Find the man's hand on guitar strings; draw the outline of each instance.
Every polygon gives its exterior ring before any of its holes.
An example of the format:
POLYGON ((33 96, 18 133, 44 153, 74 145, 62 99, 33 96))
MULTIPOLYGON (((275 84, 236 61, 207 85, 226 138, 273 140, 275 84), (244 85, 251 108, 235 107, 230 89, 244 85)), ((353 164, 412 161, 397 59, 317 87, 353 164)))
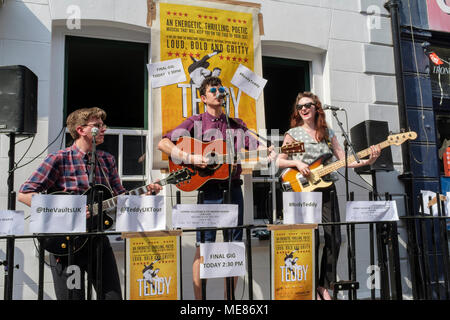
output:
MULTIPOLYGON (((147 190, 146 195, 155 195, 159 193, 162 189, 162 186, 160 184, 156 183, 152 183, 152 184, 147 185, 147 190)), ((156 182, 160 181, 159 180, 159 179, 155 181, 156 182)))
POLYGON ((195 154, 190 156, 190 160, 189 162, 195 166, 201 168, 206 168, 209 163, 209 159, 200 155, 195 154))

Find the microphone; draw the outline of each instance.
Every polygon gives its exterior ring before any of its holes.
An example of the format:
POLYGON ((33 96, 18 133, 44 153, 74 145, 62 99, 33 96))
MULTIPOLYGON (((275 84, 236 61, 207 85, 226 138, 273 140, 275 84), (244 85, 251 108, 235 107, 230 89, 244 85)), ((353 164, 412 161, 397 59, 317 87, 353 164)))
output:
POLYGON ((92 127, 91 132, 92 136, 95 137, 97 136, 99 129, 96 127, 92 127))
POLYGON ((323 105, 323 110, 341 111, 344 111, 345 109, 341 107, 339 107, 328 105, 324 104, 326 105, 323 105))
POLYGON ((224 92, 220 93, 222 92, 218 92, 218 94, 216 96, 217 99, 224 99, 228 94, 225 90, 224 92))

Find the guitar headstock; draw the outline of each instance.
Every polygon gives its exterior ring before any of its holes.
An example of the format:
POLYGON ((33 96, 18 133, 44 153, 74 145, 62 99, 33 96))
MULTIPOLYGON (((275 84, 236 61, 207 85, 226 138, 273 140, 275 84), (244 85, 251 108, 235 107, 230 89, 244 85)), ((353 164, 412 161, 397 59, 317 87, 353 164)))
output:
POLYGON ((411 132, 406 132, 397 134, 389 135, 387 140, 392 144, 399 145, 400 145, 406 141, 409 140, 413 140, 417 138, 417 133, 413 131, 409 131, 411 132))
POLYGON ((183 181, 190 180, 192 176, 192 172, 187 168, 183 168, 183 169, 178 170, 170 173, 168 177, 166 179, 167 184, 178 184, 178 183, 183 181))
POLYGON ((285 145, 281 147, 281 153, 289 154, 298 153, 304 153, 305 151, 303 142, 294 142, 285 145))

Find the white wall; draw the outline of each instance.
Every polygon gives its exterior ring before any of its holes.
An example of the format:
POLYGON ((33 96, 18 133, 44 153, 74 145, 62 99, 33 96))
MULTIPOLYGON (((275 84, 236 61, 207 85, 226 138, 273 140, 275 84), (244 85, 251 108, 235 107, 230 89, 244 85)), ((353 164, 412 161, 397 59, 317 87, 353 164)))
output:
MULTIPOLYGON (((397 105, 390 21, 384 9, 382 0, 252 0, 261 4, 265 34, 261 37, 262 55, 311 61, 311 89, 322 98, 322 102, 343 107, 347 110, 348 120, 342 112, 338 116, 345 129, 367 119, 388 121, 390 130, 398 130, 397 105)), ((38 106, 38 133, 25 161, 41 152, 57 135, 62 123, 64 35, 71 34, 111 39, 150 42, 149 30, 146 26, 147 10, 146 0, 77 0, 7 0, 0 10, 0 65, 22 64, 27 66, 39 77, 38 106), (81 18, 81 30, 67 30, 66 19, 74 13, 74 5, 78 7, 81 18)), ((22 266, 15 274, 14 297, 18 299, 35 299, 37 294, 37 261, 31 240, 20 240, 15 259, 22 266)), ((258 266, 267 258, 268 242, 260 241, 254 251, 255 273, 255 299, 269 299, 267 272, 258 266)), ((397 181, 396 176, 401 170, 401 154, 399 147, 391 147, 397 172, 377 175, 379 191, 399 192, 404 189, 397 181)), ((6 209, 6 169, 8 165, 8 138, 2 134, 0 141, 0 209, 6 209)), ((190 265, 193 253, 193 237, 187 237, 184 243, 183 271, 185 300, 193 298, 191 284, 190 265)), ((42 157, 31 164, 15 172, 15 191, 31 173, 42 157)), ((365 289, 367 259, 363 258, 358 267, 358 278, 361 284, 360 297, 369 297, 370 293, 365 289)), ((222 299, 222 284, 210 281, 207 295, 222 299)), ((342 220, 345 216, 345 188, 341 178, 338 186, 342 220)), ((46 299, 54 299, 49 268, 45 267, 46 299)), ((345 241, 340 258, 340 277, 346 278, 345 241)), ((357 199, 367 198, 367 190, 351 185, 357 199)), ((16 146, 16 157, 20 157, 29 145, 28 140, 16 146)), ((329 122, 342 141, 339 128, 328 113, 329 122)), ((246 206, 246 222, 252 222, 252 206, 246 206)), ((358 250, 368 245, 367 239, 358 236, 358 250)), ((360 178, 351 172, 350 179, 366 186, 360 178)), ((403 276, 409 277, 407 268, 402 268, 403 276)), ((0 259, 4 259, 4 244, 0 252, 0 259)), ((118 256, 123 254, 120 245, 117 249, 118 256)), ((402 251, 403 263, 407 254, 402 251)), ((18 204, 19 209, 29 210, 18 204)), ((119 257, 119 266, 124 262, 119 257)), ((3 280, 0 272, 0 286, 3 280)), ((362 235, 367 231, 362 227, 362 235)), ((165 193, 170 196, 170 189, 165 193)))

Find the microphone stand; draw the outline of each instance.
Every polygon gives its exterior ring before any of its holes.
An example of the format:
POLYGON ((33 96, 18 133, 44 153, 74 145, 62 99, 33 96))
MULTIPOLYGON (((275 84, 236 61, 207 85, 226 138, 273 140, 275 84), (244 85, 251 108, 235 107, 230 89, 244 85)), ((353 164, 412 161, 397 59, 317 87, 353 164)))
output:
MULTIPOLYGON (((89 220, 88 231, 93 232, 95 199, 96 195, 95 188, 95 178, 97 162, 96 145, 96 136, 98 132, 98 129, 94 127, 92 131, 92 148, 90 161, 89 180, 90 191, 89 194, 89 202, 88 206, 91 216, 89 220)), ((95 239, 97 257, 97 282, 99 283, 97 295, 98 299, 103 299, 101 265, 102 267, 102 249, 103 241, 95 235, 94 239, 95 239)), ((92 277, 93 265, 92 267, 93 242, 89 240, 88 253, 88 294, 87 296, 90 301, 92 297, 92 277)), ((102 232, 102 212, 98 212, 98 217, 97 226, 102 232)), ((103 200, 102 192, 99 192, 100 196, 98 210, 102 210, 101 204, 103 200)))
POLYGON ((346 194, 346 200, 349 201, 350 199, 349 195, 348 178, 348 150, 350 147, 350 150, 354 156, 356 160, 359 164, 360 160, 351 143, 348 136, 345 131, 342 124, 338 118, 335 110, 333 110, 332 113, 338 124, 341 130, 343 136, 345 140, 344 139, 345 160, 345 174, 346 194))
MULTIPOLYGON (((231 124, 230 119, 227 112, 225 110, 225 114, 227 125, 227 131, 226 140, 229 157, 230 161, 229 168, 229 174, 227 190, 226 194, 224 196, 224 203, 231 204, 232 195, 231 192, 231 187, 233 168, 234 165, 237 164, 237 155, 235 151, 233 138, 233 134, 231 132, 231 124)), ((227 300, 234 300, 234 277, 226 277, 226 284, 227 300)), ((225 231, 225 241, 228 242, 232 241, 231 237, 232 229, 225 231)), ((223 97, 222 107, 226 107, 226 101, 223 97)))

